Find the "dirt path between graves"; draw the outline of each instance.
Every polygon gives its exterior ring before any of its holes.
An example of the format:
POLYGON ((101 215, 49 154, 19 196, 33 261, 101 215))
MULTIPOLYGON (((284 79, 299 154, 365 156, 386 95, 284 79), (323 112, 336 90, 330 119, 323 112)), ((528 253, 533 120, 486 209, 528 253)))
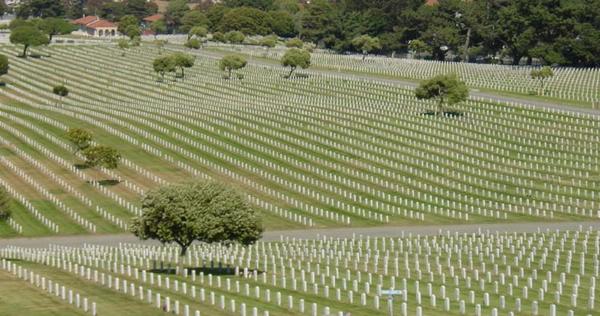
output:
MULTIPOLYGON (((491 92, 483 92, 476 89, 471 89, 470 94, 473 97, 494 102, 507 103, 518 103, 536 107, 570 112, 600 115, 600 109, 585 108, 572 105, 564 104, 548 101, 527 99, 516 96, 507 96, 498 94, 491 92)), ((405 87, 414 88, 419 84, 415 81, 389 78, 384 78, 373 75, 366 74, 352 73, 342 71, 340 72, 334 70, 316 69, 310 69, 302 70, 303 72, 345 78, 369 80, 376 82, 382 82, 389 83, 405 87)), ((253 58, 249 58, 248 62, 253 65, 265 67, 281 67, 277 61, 271 61, 263 59, 253 58)), ((205 50, 194 51, 196 55, 215 59, 219 59, 228 53, 225 52, 209 51, 205 50)))
MULTIPOLYGON (((275 241, 285 238, 316 239, 324 236, 336 238, 348 238, 368 235, 374 237, 399 237, 413 235, 434 235, 448 232, 452 233, 505 232, 530 232, 562 230, 576 230, 581 228, 585 230, 591 227, 596 230, 600 229, 600 221, 590 221, 586 222, 558 222, 550 223, 546 222, 481 224, 443 225, 413 226, 401 226, 393 227, 387 226, 356 228, 338 228, 274 231, 264 232, 263 241, 275 241)), ((140 241, 131 234, 117 234, 113 235, 91 235, 69 236, 58 236, 35 238, 0 239, 0 247, 10 246, 43 248, 52 245, 60 245, 77 247, 86 244, 95 244, 111 246, 116 246, 122 243, 139 243, 140 241)), ((159 244, 152 241, 145 241, 144 244, 159 244)))

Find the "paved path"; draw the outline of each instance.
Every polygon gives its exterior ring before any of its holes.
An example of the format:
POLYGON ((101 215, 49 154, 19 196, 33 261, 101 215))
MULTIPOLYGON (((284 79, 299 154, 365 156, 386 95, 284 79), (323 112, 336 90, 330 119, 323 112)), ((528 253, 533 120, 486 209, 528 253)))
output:
MULTIPOLYGON (((590 222, 527 223, 476 224, 448 225, 381 227, 320 229, 277 231, 264 232, 263 241, 275 241, 285 238, 315 239, 325 236, 337 238, 349 238, 360 235, 396 237, 408 236, 409 234, 432 235, 449 232, 470 233, 487 232, 533 232, 551 230, 575 230, 580 228, 587 229, 591 227, 596 230, 600 229, 600 221, 588 221, 590 222)), ((47 247, 48 245, 81 246, 85 244, 96 244, 114 246, 120 243, 139 243, 140 241, 131 234, 117 234, 115 235, 93 235, 71 236, 59 236, 35 238, 0 239, 0 247, 9 246, 32 247, 47 247)), ((145 244, 156 244, 158 243, 146 240, 145 244)))
MULTIPOLYGON (((489 92, 483 92, 473 88, 470 92, 470 96, 496 102, 518 103, 537 107, 579 113, 583 113, 596 115, 600 115, 600 109, 585 108, 556 102, 523 98, 516 96, 505 96, 489 92)), ((302 71, 309 73, 332 76, 343 78, 347 78, 367 80, 389 83, 409 88, 413 88, 417 86, 419 82, 409 80, 386 78, 379 77, 375 75, 351 73, 347 72, 340 72, 333 70, 319 69, 312 68, 302 71)), ((281 67, 277 61, 273 60, 268 60, 261 58, 249 57, 248 62, 254 65, 266 67, 281 67)), ((223 52, 203 49, 194 51, 196 55, 214 59, 219 59, 230 52, 223 52)), ((174 49, 172 46, 168 49, 174 49)))

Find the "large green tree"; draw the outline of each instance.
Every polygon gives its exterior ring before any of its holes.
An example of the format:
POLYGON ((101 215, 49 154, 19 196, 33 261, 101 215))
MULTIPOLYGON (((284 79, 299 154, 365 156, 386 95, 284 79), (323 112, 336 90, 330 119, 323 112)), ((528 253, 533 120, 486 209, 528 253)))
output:
POLYGON ((71 128, 67 131, 66 136, 67 140, 72 143, 75 148, 75 152, 82 151, 90 147, 93 137, 91 132, 82 128, 71 128))
POLYGON ((160 75, 162 81, 162 78, 163 80, 166 73, 175 72, 175 71, 177 67, 175 64, 175 60, 169 55, 164 55, 158 57, 154 59, 153 64, 153 68, 156 73, 160 75))
POLYGON ((48 44, 49 40, 47 36, 34 26, 30 25, 23 25, 12 30, 10 36, 10 42, 14 44, 19 44, 24 46, 21 56, 22 57, 26 58, 30 47, 34 47, 48 44))
POLYGON ((53 17, 61 17, 65 15, 64 7, 60 1, 54 0, 22 0, 20 4, 16 8, 15 12, 18 18, 26 19, 30 17, 38 17, 42 18, 53 17))
POLYGON ((288 50, 283 56, 281 62, 282 66, 286 67, 290 67, 290 71, 286 78, 291 78, 293 72, 299 67, 305 69, 309 67, 311 63, 311 56, 309 52, 305 50, 296 48, 292 48, 288 50))
MULTIPOLYGON (((142 198, 142 215, 133 219, 130 229, 133 234, 143 240, 153 239, 165 243, 176 243, 180 248, 180 257, 185 256, 188 249, 194 241, 209 243, 239 243, 246 245, 256 242, 261 236, 263 230, 260 219, 256 211, 240 193, 222 184, 209 181, 199 181, 190 183, 164 186, 149 192, 142 198)), ((180 259, 180 271, 183 267, 183 263, 180 259)))
POLYGON ((247 7, 241 7, 233 9, 227 11, 219 23, 219 30, 224 32, 233 31, 239 31, 247 35, 265 35, 271 33, 271 16, 265 12, 255 8, 247 7))
POLYGON ((459 79, 457 75, 453 74, 449 74, 447 75, 439 75, 425 81, 421 82, 415 91, 415 94, 418 99, 430 99, 437 100, 437 113, 442 115, 444 108, 444 104, 450 105, 465 101, 468 97, 469 92, 465 83, 459 79))
POLYGON ((171 0, 168 4, 165 15, 165 20, 170 30, 173 31, 177 30, 180 26, 182 22, 182 19, 186 13, 190 10, 188 4, 186 0, 171 0))
POLYGON ((114 169, 118 167, 118 164, 121 157, 120 153, 115 149, 111 147, 103 145, 96 145, 94 146, 90 146, 82 151, 82 153, 85 158, 85 162, 86 166, 91 168, 96 167, 103 167, 109 169, 114 169))
POLYGON ((208 24, 208 20, 205 14, 198 10, 190 10, 183 15, 181 19, 181 25, 178 30, 182 33, 188 33, 192 28, 197 27, 206 27, 208 24))
POLYGON ((195 57, 192 55, 180 52, 176 52, 169 56, 173 59, 173 62, 176 68, 179 68, 181 72, 180 76, 183 78, 185 77, 185 73, 184 69, 193 67, 193 66, 195 62, 195 57))
POLYGON ((68 21, 62 18, 51 17, 50 18, 43 19, 38 22, 38 26, 40 30, 42 30, 48 37, 50 43, 55 35, 64 35, 69 34, 75 30, 76 30, 76 27, 68 21))
POLYGON ((247 65, 247 61, 246 60, 243 56, 237 55, 226 55, 220 60, 219 65, 219 66, 222 71, 226 71, 228 72, 227 79, 230 79, 233 70, 238 70, 243 68, 247 65))
POLYGON ((362 52, 363 58, 362 56, 363 61, 369 53, 376 50, 381 49, 381 44, 378 38, 367 35, 360 35, 362 36, 355 37, 352 41, 352 45, 357 49, 362 52))

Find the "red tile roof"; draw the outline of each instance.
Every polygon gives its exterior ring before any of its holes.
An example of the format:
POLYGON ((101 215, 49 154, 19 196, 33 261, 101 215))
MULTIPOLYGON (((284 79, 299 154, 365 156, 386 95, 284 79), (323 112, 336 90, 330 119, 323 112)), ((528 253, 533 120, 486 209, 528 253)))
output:
POLYGON ((116 24, 106 20, 99 20, 95 21, 86 25, 86 27, 93 29, 102 28, 111 28, 116 27, 116 24))
POLYGON ((143 18, 144 21, 149 22, 154 22, 162 19, 163 17, 163 15, 161 14, 156 14, 143 18))
POLYGON ((87 25, 91 23, 100 19, 99 17, 95 16, 85 16, 83 17, 72 21, 73 24, 80 25, 87 25))
POLYGON ((427 0, 426 3, 426 5, 431 6, 439 4, 439 1, 437 0, 427 0))

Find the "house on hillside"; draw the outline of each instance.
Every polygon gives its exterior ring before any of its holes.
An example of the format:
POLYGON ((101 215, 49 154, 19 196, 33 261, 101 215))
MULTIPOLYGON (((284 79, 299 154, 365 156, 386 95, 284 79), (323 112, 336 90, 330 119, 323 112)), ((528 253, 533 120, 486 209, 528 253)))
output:
POLYGON ((161 14, 153 14, 155 15, 148 16, 144 18, 143 19, 142 23, 144 28, 150 28, 151 24, 156 21, 163 19, 165 17, 161 14))
POLYGON ((78 26, 79 28, 74 34, 91 36, 98 37, 114 37, 119 35, 116 24, 112 22, 102 19, 97 16, 86 16, 72 21, 72 23, 78 26))

